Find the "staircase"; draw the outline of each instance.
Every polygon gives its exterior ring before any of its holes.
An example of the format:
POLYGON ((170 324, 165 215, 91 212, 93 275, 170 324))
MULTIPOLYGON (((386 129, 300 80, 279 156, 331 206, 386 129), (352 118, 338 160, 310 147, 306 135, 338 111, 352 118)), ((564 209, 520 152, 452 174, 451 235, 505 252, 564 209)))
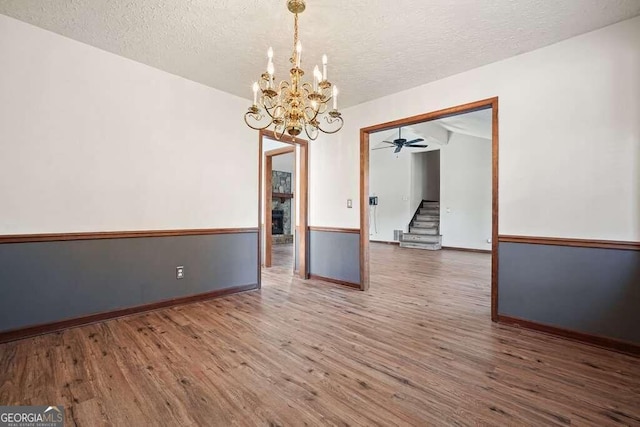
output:
POLYGON ((400 247, 409 248, 431 250, 441 250, 442 237, 439 233, 439 221, 440 211, 439 202, 423 201, 414 216, 409 226, 409 233, 404 233, 400 241, 400 247))

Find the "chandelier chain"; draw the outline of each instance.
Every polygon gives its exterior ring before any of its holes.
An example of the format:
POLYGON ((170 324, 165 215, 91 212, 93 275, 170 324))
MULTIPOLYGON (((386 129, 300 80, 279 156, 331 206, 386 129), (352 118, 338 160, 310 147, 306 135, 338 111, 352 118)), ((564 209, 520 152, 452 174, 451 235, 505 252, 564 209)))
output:
POLYGON ((294 14, 294 33, 293 50, 295 53, 295 51, 299 36, 298 29, 298 13, 294 14))

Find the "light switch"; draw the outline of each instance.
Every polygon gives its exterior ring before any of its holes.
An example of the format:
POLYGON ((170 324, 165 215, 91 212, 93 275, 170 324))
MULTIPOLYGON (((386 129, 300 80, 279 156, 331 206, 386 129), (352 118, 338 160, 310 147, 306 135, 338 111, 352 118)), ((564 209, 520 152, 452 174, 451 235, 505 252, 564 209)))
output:
POLYGON ((353 207, 352 200, 353 199, 347 199, 347 208, 351 208, 353 207))

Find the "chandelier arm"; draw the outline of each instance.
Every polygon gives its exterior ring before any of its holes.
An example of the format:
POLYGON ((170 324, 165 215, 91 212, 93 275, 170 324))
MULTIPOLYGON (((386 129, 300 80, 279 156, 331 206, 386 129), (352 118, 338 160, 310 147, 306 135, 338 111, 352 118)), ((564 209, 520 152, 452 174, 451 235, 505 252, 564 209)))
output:
POLYGON ((271 106, 267 105, 267 102, 265 102, 265 98, 263 97, 260 98, 260 103, 265 109, 268 113, 268 110, 273 108, 273 106, 269 107, 271 106))
POLYGON ((279 93, 282 93, 283 90, 288 90, 290 86, 290 84, 288 81, 284 80, 282 80, 279 84, 279 93))
POLYGON ((245 113, 244 118, 245 123, 251 128, 255 130, 263 130, 269 127, 273 122, 273 120, 269 120, 269 121, 265 126, 261 127, 256 127, 250 124, 248 120, 248 117, 250 117, 257 121, 260 121, 263 117, 263 116, 258 118, 251 112, 250 111, 245 113))
POLYGON ((285 109, 282 105, 276 105, 273 110, 273 115, 274 119, 279 117, 283 116, 286 110, 285 109))
POLYGON ((311 84, 309 82, 305 82, 301 85, 301 89, 305 91, 307 96, 312 93, 313 93, 313 89, 311 84))
POLYGON ((335 122, 339 122, 340 124, 338 128, 332 131, 325 130, 320 126, 317 127, 318 129, 319 130, 326 134, 334 134, 341 130, 344 124, 344 121, 341 116, 336 117, 338 118, 332 118, 331 120, 327 117, 325 117, 327 122, 331 124, 335 122))
POLYGON ((274 114, 272 114, 272 111, 276 112, 274 111, 277 109, 278 105, 279 104, 269 107, 262 102, 262 103, 267 114, 268 114, 272 121, 276 118, 274 114))
POLYGON ((285 121, 280 125, 276 125, 274 128, 274 135, 278 141, 279 140, 280 140, 284 134, 287 128, 287 121, 285 118, 285 121), (279 132, 278 133, 278 128, 281 127, 283 131, 279 132))
POLYGON ((270 117, 270 118, 272 122, 275 118, 271 113, 267 107, 265 105, 265 110, 269 117, 270 117))
POLYGON ((324 102, 320 104, 318 110, 318 115, 322 115, 323 114, 327 111, 328 107, 328 103, 324 102))
POLYGON ((307 128, 309 127, 307 126, 309 125, 305 124, 304 129, 305 133, 310 140, 315 141, 319 135, 318 129, 319 131, 320 129, 321 128, 314 126, 313 125, 314 130, 315 128, 316 130, 315 136, 312 136, 309 132, 307 128))
POLYGON ((315 112, 315 110, 311 107, 307 105, 308 106, 305 106, 303 110, 305 123, 307 123, 313 120, 315 116, 316 115, 313 115, 315 112), (309 110, 310 111, 312 115, 310 116, 309 114, 309 110))
POLYGON ((267 96, 266 98, 268 101, 268 106, 266 101, 265 103, 265 97, 261 97, 261 101, 264 107, 272 110, 282 103, 280 101, 280 93, 276 93, 278 94, 272 97, 267 96))

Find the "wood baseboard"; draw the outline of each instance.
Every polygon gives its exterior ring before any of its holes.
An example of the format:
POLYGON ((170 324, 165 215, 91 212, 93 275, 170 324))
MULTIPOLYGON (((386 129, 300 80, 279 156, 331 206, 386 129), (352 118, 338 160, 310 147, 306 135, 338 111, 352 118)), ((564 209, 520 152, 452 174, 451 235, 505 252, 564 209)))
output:
POLYGON ((399 246, 400 242, 395 242, 382 241, 370 240, 370 243, 385 244, 391 245, 395 245, 399 246))
POLYGON ((640 344, 633 343, 624 341, 563 328, 540 323, 515 317, 502 315, 498 315, 498 322, 506 325, 519 327, 557 336, 591 345, 608 349, 636 356, 640 356, 640 344))
POLYGON ((442 249, 445 250, 452 250, 468 252, 481 253, 491 254, 492 250, 466 248, 454 247, 443 246, 442 249))
POLYGON ((80 326, 126 316, 179 305, 203 301, 236 293, 259 289, 258 284, 252 284, 239 286, 192 295, 170 299, 132 307, 105 312, 69 319, 0 332, 0 343, 12 341, 44 334, 80 326))
POLYGON ((310 279, 323 281, 341 285, 360 290, 361 286, 357 283, 339 280, 337 279, 329 278, 317 275, 311 274, 310 273, 309 278, 310 279))

